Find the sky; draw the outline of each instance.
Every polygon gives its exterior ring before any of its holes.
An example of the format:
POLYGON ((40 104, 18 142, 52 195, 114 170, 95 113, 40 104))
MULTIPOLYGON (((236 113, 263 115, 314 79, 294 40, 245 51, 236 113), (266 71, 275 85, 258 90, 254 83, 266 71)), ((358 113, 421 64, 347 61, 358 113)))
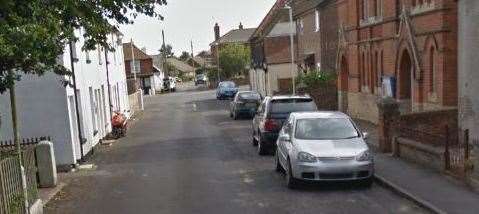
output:
POLYGON ((221 36, 233 29, 237 29, 241 21, 245 28, 254 28, 258 26, 276 0, 167 0, 168 4, 159 8, 160 13, 166 18, 162 21, 156 18, 141 16, 137 17, 133 25, 126 25, 120 26, 120 30, 124 35, 123 42, 129 42, 132 37, 134 44, 140 48, 146 47, 148 54, 157 54, 162 44, 161 37, 161 31, 165 29, 165 42, 172 45, 174 53, 178 56, 183 51, 191 52, 190 41, 193 41, 195 55, 203 50, 209 50, 209 45, 214 39, 214 33, 213 28, 216 21, 220 26, 221 36))

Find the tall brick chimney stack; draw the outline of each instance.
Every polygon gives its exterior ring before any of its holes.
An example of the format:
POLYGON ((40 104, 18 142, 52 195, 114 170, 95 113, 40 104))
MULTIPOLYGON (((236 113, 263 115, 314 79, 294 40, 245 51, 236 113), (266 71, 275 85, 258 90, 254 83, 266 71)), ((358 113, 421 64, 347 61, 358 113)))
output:
POLYGON ((214 27, 215 39, 216 42, 220 37, 220 28, 217 22, 214 27))
POLYGON ((241 22, 240 21, 239 29, 241 30, 245 29, 244 28, 241 22))

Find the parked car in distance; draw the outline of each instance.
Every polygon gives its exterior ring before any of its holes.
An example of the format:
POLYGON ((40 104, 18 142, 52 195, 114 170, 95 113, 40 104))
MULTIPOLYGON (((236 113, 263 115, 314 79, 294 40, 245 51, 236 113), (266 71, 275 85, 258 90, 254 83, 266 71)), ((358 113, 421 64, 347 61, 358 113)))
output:
POLYGON ((207 76, 204 74, 198 74, 197 76, 196 74, 195 82, 195 86, 202 84, 206 84, 207 82, 207 76))
POLYGON ((256 112, 258 107, 261 102, 261 96, 259 93, 251 91, 241 91, 236 94, 236 95, 234 99, 230 103, 230 117, 231 117, 236 120, 239 116, 243 116, 245 115, 250 117, 254 116, 255 112, 256 112))
POLYGON ((235 83, 231 81, 224 81, 219 83, 216 91, 216 95, 217 99, 221 99, 234 98, 234 97, 238 91, 238 88, 237 88, 235 83))
POLYGON ((164 78, 163 82, 164 86, 165 87, 163 87, 165 91, 174 92, 176 91, 176 79, 172 77, 166 77, 168 78, 164 78))
POLYGON ((287 186, 293 189, 296 185, 298 180, 319 181, 358 181, 367 187, 371 186, 374 172, 374 164, 373 157, 367 145, 364 140, 368 134, 359 132, 357 127, 348 116, 340 112, 298 112, 292 113, 281 129, 279 137, 277 141, 277 148, 275 158, 277 171, 285 171, 287 186))
POLYGON ((270 154, 274 153, 276 145, 276 141, 284 121, 288 118, 290 113, 300 111, 317 111, 316 105, 311 97, 303 95, 299 96, 280 96, 266 97, 259 107, 257 112, 254 117, 253 122, 253 145, 258 147, 258 154, 261 155, 270 154))

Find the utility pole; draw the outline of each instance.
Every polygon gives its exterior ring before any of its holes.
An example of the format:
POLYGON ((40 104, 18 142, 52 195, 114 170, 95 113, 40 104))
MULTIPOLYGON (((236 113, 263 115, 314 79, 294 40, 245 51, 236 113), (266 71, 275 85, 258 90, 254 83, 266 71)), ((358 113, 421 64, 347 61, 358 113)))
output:
POLYGON ((295 71, 294 52, 294 35, 293 29, 296 29, 294 28, 293 19, 293 14, 292 7, 288 5, 285 8, 289 10, 290 31, 290 44, 291 62, 291 66, 292 84, 292 92, 294 96, 296 92, 295 79, 295 71))
POLYGON ((136 73, 135 58, 134 49, 133 51, 134 47, 133 39, 131 37, 131 52, 132 58, 131 65, 132 69, 131 69, 134 76, 135 84, 136 87, 136 79, 137 81, 136 73))
POLYGON ((220 55, 219 50, 219 44, 218 42, 214 45, 216 46, 216 50, 217 64, 217 69, 218 83, 219 85, 220 79, 220 58, 219 53, 220 55))
POLYGON ((166 48, 165 39, 164 30, 162 30, 162 48, 163 50, 161 54, 162 54, 163 58, 163 66, 165 74, 169 77, 169 72, 167 71, 167 67, 166 65, 167 61, 166 56, 166 52, 165 54, 166 48))
POLYGON ((195 79, 196 75, 196 71, 195 66, 194 55, 193 42, 191 39, 191 56, 193 71, 193 76, 195 79))

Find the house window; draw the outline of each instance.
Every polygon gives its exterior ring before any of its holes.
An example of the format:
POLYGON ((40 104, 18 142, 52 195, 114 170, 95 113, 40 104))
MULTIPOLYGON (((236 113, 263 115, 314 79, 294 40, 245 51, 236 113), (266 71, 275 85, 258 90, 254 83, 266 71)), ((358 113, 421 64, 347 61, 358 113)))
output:
POLYGON ((131 73, 139 73, 141 69, 141 64, 140 60, 133 60, 135 61, 131 61, 130 64, 131 73))
POLYGON ((85 53, 86 63, 89 64, 91 63, 90 55, 90 51, 86 50, 85 53))
POLYGON ((382 17, 383 15, 383 0, 376 0, 376 4, 375 5, 377 14, 376 12, 376 16, 382 17))
POLYGON ((299 22, 298 25, 298 30, 300 34, 303 34, 304 32, 304 22, 302 18, 297 22, 299 22))
POLYGON ((360 8, 361 6, 361 18, 364 20, 368 18, 368 0, 362 0, 361 3, 360 8))
POLYGON ((431 93, 437 92, 436 91, 436 79, 435 81, 436 76, 435 71, 436 73, 435 56, 435 51, 433 46, 430 50, 429 55, 429 88, 431 93))
POLYGON ((315 32, 319 32, 320 28, 320 14, 319 10, 315 10, 315 32))

